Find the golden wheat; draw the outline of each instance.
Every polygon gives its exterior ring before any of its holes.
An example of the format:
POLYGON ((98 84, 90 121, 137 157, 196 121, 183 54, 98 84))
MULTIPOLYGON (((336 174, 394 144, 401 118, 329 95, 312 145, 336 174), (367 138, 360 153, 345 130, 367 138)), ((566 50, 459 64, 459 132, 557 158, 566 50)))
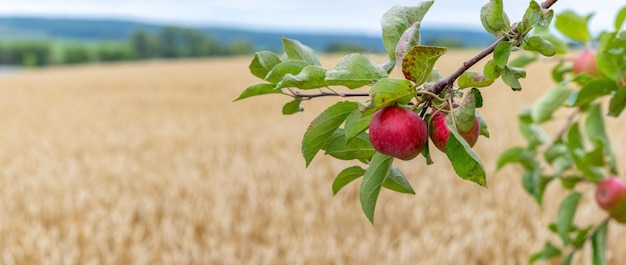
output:
MULTIPOLYGON (((0 77, 0 253, 1 264, 526 264, 528 255, 541 248, 544 240, 553 237, 546 229, 563 194, 556 183, 549 187, 543 208, 538 207, 520 186, 520 169, 512 166, 496 173, 494 169, 498 153, 513 145, 523 143, 516 126, 517 111, 538 97, 550 84, 547 63, 539 63, 530 68, 524 92, 513 92, 500 83, 483 91, 487 106, 481 111, 489 123, 492 139, 481 138, 475 148, 488 169, 488 190, 457 178, 443 154, 434 154, 435 165, 426 167, 422 158, 399 164, 409 178, 417 194, 412 196, 383 191, 379 200, 375 225, 371 225, 363 215, 358 201, 358 184, 352 184, 333 197, 330 187, 334 176, 350 163, 319 156, 307 169, 299 153, 301 137, 309 122, 326 106, 337 99, 322 99, 304 103, 305 113, 283 117, 279 111, 288 98, 280 95, 259 97, 239 102, 232 102, 245 87, 257 81, 247 71, 248 58, 155 62, 62 67, 21 72, 0 77)), ((586 191, 577 219, 582 225, 604 217, 594 204, 590 187, 580 187, 586 191)), ((609 258, 614 265, 626 259, 620 241, 626 234, 623 226, 611 225, 609 258)), ((437 65, 445 75, 449 73, 471 52, 452 52, 441 59, 442 63, 437 65)), ((613 119, 609 123, 618 157, 626 155, 620 145, 626 136, 619 132, 619 120, 613 119)), ((576 264, 588 264, 590 253, 587 249, 576 264)), ((329 68, 337 57, 323 58, 329 68)))

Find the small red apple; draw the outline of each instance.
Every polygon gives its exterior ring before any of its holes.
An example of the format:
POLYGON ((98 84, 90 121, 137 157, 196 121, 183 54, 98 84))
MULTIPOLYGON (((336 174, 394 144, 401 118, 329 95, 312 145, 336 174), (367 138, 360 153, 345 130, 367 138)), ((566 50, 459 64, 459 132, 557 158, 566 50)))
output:
POLYGON ((602 180, 598 185, 595 192, 595 199, 599 206, 609 212, 612 217, 619 222, 626 223, 626 182, 618 177, 609 177, 609 178, 602 180))
POLYGON ((600 76, 602 74, 597 64, 595 50, 587 49, 580 54, 573 62, 573 72, 578 75, 584 72, 594 77, 600 76))
MULTIPOLYGON (((439 110, 434 110, 430 123, 430 137, 433 143, 440 151, 445 152, 446 148, 446 143, 449 137, 450 132, 446 125, 446 119, 449 114, 439 110)), ((477 116, 475 117, 473 126, 471 127, 469 131, 464 132, 459 130, 459 133, 472 148, 477 141, 479 135, 480 129, 480 123, 477 116)), ((456 103, 455 108, 459 106, 456 103)))
POLYGON ((414 158, 421 152, 425 145, 427 140, 427 128, 425 123, 421 117, 414 112, 399 106, 390 106, 377 111, 372 118, 369 129, 370 141, 375 150, 381 153, 404 160, 410 160, 414 158))

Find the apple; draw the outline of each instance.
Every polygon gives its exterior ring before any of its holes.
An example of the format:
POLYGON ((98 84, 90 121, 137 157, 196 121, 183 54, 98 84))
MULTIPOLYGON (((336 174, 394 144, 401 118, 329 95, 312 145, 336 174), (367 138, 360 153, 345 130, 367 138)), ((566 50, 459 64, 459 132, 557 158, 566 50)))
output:
POLYGON ((426 144, 428 131, 425 123, 419 115, 412 111, 399 106, 391 106, 378 110, 374 115, 370 123, 369 132, 370 141, 375 150, 383 154, 398 158, 404 160, 410 160, 416 157, 422 150, 426 144))
POLYGON ((594 77, 598 77, 602 74, 597 64, 596 57, 596 51, 588 49, 579 54, 573 63, 573 72, 578 75, 584 72, 594 77))
POLYGON ((602 208, 609 212, 612 217, 619 222, 626 223, 626 182, 622 179, 618 177, 610 177, 601 181, 598 185, 595 192, 595 198, 598 205, 602 208))
MULTIPOLYGON (((432 115, 430 123, 430 137, 434 145, 441 151, 445 153, 446 148, 445 148, 450 132, 446 125, 446 120, 448 113, 439 110, 435 110, 432 115)), ((474 117, 474 123, 470 130, 465 132, 458 130, 460 134, 471 147, 473 147, 477 141, 479 135, 480 129, 480 123, 478 117, 474 117)), ((455 104, 455 109, 459 105, 455 104)))

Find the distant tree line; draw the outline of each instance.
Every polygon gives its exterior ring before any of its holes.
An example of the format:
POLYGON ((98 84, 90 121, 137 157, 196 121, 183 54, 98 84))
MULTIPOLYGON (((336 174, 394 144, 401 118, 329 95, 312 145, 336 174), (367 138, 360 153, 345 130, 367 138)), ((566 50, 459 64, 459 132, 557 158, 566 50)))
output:
POLYGON ((163 58, 182 58, 220 56, 247 54, 252 53, 255 49, 253 43, 244 39, 238 39, 222 44, 217 38, 198 30, 175 27, 165 27, 157 32, 151 32, 140 30, 134 32, 130 38, 124 41, 116 42, 70 42, 64 41, 60 43, 55 42, 31 40, 27 41, 9 41, 0 43, 0 65, 20 65, 28 67, 34 67, 52 64, 72 64, 92 62, 106 62, 163 58))

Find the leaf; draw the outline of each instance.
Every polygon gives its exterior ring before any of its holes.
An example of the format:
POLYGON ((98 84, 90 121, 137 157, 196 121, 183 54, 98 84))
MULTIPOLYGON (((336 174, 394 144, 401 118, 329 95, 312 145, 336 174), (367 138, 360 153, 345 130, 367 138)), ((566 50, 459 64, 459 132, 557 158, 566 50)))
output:
POLYGON ((600 35, 600 45, 598 48, 596 56, 598 66, 602 73, 608 76, 616 82, 620 82, 624 85, 624 78, 626 75, 626 48, 626 34, 618 34, 614 32, 605 32, 600 35))
POLYGON ((489 138, 490 136, 490 134, 488 130, 488 126, 485 119, 482 116, 479 112, 476 112, 476 116, 478 117, 480 126, 479 135, 486 136, 484 137, 489 138))
POLYGON ((386 177, 389 173, 394 158, 377 152, 373 157, 368 168, 365 173, 361 184, 359 193, 360 195, 360 200, 363 212, 373 225, 374 222, 374 217, 375 209, 379 194, 386 177))
POLYGON ((621 29, 626 19, 626 6, 625 6, 623 7, 622 7, 616 16, 615 20, 614 29, 615 27, 615 32, 619 32, 621 29))
POLYGON ((446 154, 449 160, 450 160, 457 175, 463 179, 471 181, 481 186, 487 187, 486 178, 486 174, 483 165, 478 156, 458 132, 455 125, 451 119, 446 119, 446 125, 450 131, 450 136, 446 143, 446 154))
POLYGON ((356 136, 368 129, 371 120, 374 115, 369 115, 363 116, 360 110, 354 110, 347 118, 344 127, 345 133, 345 137, 346 142, 350 142, 356 136))
POLYGON ((447 48, 431 46, 415 46, 407 52, 402 61, 402 71, 406 79, 413 81, 418 85, 423 84, 429 76, 437 59, 447 52, 447 48))
POLYGON ((538 124, 524 122, 521 118, 518 124, 521 133, 528 142, 528 149, 534 150, 541 145, 547 141, 547 136, 545 132, 538 124))
POLYGON ((234 101, 238 101, 247 98, 260 95, 271 94, 279 94, 283 92, 280 89, 276 90, 274 84, 263 83, 259 83, 250 86, 243 91, 234 101))
POLYGON ((598 226, 595 231, 591 237, 592 247, 592 265, 604 265, 608 264, 606 256, 607 248, 608 223, 609 222, 604 222, 598 226))
POLYGON ((620 87, 612 97, 610 101, 609 107, 609 111, 608 113, 610 116, 617 117, 619 116, 626 106, 626 86, 622 86, 624 87, 620 87))
POLYGON ((296 60, 301 60, 306 62, 312 65, 321 65, 320 61, 314 53, 313 49, 307 46, 296 40, 286 38, 282 37, 283 46, 284 50, 287 55, 289 59, 296 60))
POLYGON ((514 91, 518 91, 522 89, 520 82, 517 80, 521 77, 516 76, 516 73, 508 66, 506 66, 502 74, 502 79, 506 85, 507 85, 513 89, 514 91))
POLYGON ((367 85, 371 85, 373 81, 388 77, 388 73, 378 65, 373 62, 365 55, 355 53, 345 56, 339 60, 335 66, 327 71, 326 76, 326 82, 330 85, 340 85, 345 86, 351 89, 361 87, 367 85))
POLYGON ((555 66, 553 68, 551 72, 552 77, 555 82, 555 83, 559 83, 565 80, 565 74, 572 72, 572 68, 571 64, 566 64, 562 61, 555 66))
POLYGON ((461 89, 471 87, 486 87, 492 84, 495 80, 496 79, 487 78, 483 73, 479 72, 471 72, 467 71, 469 72, 464 72, 458 79, 458 87, 461 89))
POLYGON ((330 155, 335 158, 343 160, 369 160, 376 151, 375 150, 370 143, 368 133, 363 132, 349 142, 346 142, 345 133, 343 129, 338 129, 336 131, 325 147, 325 154, 330 155))
POLYGON ((527 66, 531 63, 536 61, 539 57, 534 53, 530 53, 526 52, 528 53, 522 53, 522 54, 511 61, 509 63, 510 66, 515 67, 522 68, 527 66))
POLYGON ((412 25, 417 22, 421 22, 423 18, 433 3, 435 1, 429 0, 431 1, 421 1, 418 5, 413 7, 399 6, 395 6, 388 10, 383 16, 381 20, 382 32, 382 37, 384 46, 390 59, 395 59, 397 45, 402 35, 412 25))
POLYGON ((535 161, 533 153, 529 149, 522 147, 513 147, 508 149, 501 153, 497 162, 497 168, 498 170, 508 164, 513 163, 520 163, 525 169, 529 170, 533 170, 537 168, 537 162, 535 161))
POLYGON ((370 115, 384 107, 393 105, 397 103, 402 104, 406 104, 415 96, 416 92, 415 88, 410 81, 403 79, 384 78, 375 83, 370 89, 369 93, 371 98, 370 102, 365 107, 362 111, 364 116, 370 115))
POLYGON ((489 60, 489 62, 488 60, 483 69, 483 72, 486 77, 494 80, 500 76, 503 69, 498 67, 496 61, 493 59, 489 60))
POLYGON ((548 183, 553 179, 551 178, 542 177, 539 168, 533 169, 527 169, 523 172, 522 177, 522 183, 526 191, 533 197, 535 201, 538 205, 542 205, 542 198, 548 183))
POLYGON ((600 104, 591 104, 587 112, 587 116, 585 120, 585 130, 587 134, 590 141, 597 147, 601 148, 604 156, 608 158, 608 162, 609 168, 613 174, 618 174, 617 165, 615 156, 612 150, 608 135, 606 131, 606 127, 600 104))
POLYGON ((300 104, 302 100, 300 99, 295 99, 285 104, 282 109, 282 114, 287 115, 296 114, 294 113, 300 112, 303 110, 300 106, 300 104))
POLYGON ((544 246, 543 250, 540 251, 530 256, 529 260, 529 264, 531 264, 537 261, 544 261, 557 257, 561 256, 561 251, 552 244, 551 242, 547 241, 544 246))
POLYGON ((348 184, 355 180, 364 175, 365 171, 366 170, 358 166, 354 166, 345 169, 340 172, 334 180, 332 185, 333 195, 335 195, 344 187, 348 184))
POLYGON ((578 204, 583 194, 575 192, 565 198, 560 205, 557 214, 557 233, 561 239, 564 245, 569 245, 572 241, 570 234, 571 229, 574 227, 574 218, 577 210, 578 204))
POLYGON ((297 60, 289 60, 275 65, 273 69, 269 71, 267 75, 264 79, 271 83, 277 83, 281 81, 286 74, 290 74, 295 75, 301 72, 305 67, 309 66, 309 64, 303 61, 297 60))
POLYGON ((280 59, 277 55, 272 52, 268 51, 261 51, 256 53, 252 61, 249 66, 251 73, 255 76, 264 80, 267 75, 277 64, 281 63, 280 59))
POLYGON ((556 49, 554 45, 552 43, 545 39, 540 36, 534 35, 536 36, 531 36, 526 39, 524 48, 528 48, 527 49, 536 51, 545 56, 554 56, 556 53, 556 49))
POLYGON ((311 122, 304 135, 302 145, 302 152, 306 162, 307 167, 318 152, 328 142, 335 131, 345 120, 351 112, 358 108, 358 103, 346 101, 334 104, 325 110, 311 122))
POLYGON ((553 114, 556 110, 562 106, 563 102, 567 99, 571 92, 571 90, 566 87, 560 86, 556 86, 551 88, 542 96, 536 101, 531 110, 531 114, 533 121, 537 123, 541 123, 547 121, 551 119, 553 114))
POLYGON ((617 89, 616 83, 610 79, 606 78, 602 78, 598 79, 595 79, 584 85, 580 90, 575 96, 574 101, 572 105, 577 107, 586 105, 598 98, 607 95, 609 95, 617 89))
POLYGON ((540 6, 536 1, 532 0, 529 5, 529 6, 526 10, 522 20, 517 26, 518 32, 520 32, 524 34, 531 30, 535 24, 539 22, 542 15, 542 10, 540 6))
MULTIPOLYGON (((473 93, 468 93, 463 102, 460 106, 454 109, 454 113, 455 123, 458 130, 462 132, 469 132, 474 125, 475 117, 476 109, 475 111, 477 101, 477 97, 482 99, 479 92, 477 96, 473 93)), ((472 92, 479 91, 476 89, 472 89, 472 92)))
POLYGON ((510 30, 510 22, 506 14, 503 9, 503 5, 502 0, 491 0, 481 8, 481 14, 480 18, 484 28, 489 32, 497 36, 498 37, 502 37, 506 32, 510 30))
MULTIPOLYGON (((549 30, 549 27, 537 26, 534 31, 534 35, 539 36, 548 41, 555 47, 556 53, 557 54, 566 54, 568 51, 567 43, 560 37, 558 37, 549 30)), ((550 23, 546 23, 547 26, 550 23)))
POLYGON ((416 22, 404 32, 399 40, 395 50, 395 56, 397 64, 397 67, 401 68, 402 66, 401 64, 407 52, 414 47, 420 45, 420 22, 416 22))
POLYGON ((493 54, 495 63, 498 68, 503 69, 506 65, 508 61, 510 55, 512 44, 509 42, 500 42, 495 48, 493 54))
POLYGON ((557 15, 556 18, 555 27, 564 35, 572 39, 580 42, 585 43, 591 40, 591 35, 588 26, 588 22, 591 17, 591 15, 584 17, 577 14, 574 11, 568 10, 557 15))
POLYGON ((302 89, 311 89, 324 87, 328 86, 325 80, 327 70, 320 66, 314 65, 310 65, 303 68, 299 74, 295 75, 288 73, 284 75, 281 81, 276 84, 276 89, 286 88, 291 87, 302 89))
POLYGON ((415 192, 412 188, 405 175, 396 166, 392 165, 391 169, 388 176, 384 182, 383 187, 397 192, 411 194, 415 194, 415 192))

